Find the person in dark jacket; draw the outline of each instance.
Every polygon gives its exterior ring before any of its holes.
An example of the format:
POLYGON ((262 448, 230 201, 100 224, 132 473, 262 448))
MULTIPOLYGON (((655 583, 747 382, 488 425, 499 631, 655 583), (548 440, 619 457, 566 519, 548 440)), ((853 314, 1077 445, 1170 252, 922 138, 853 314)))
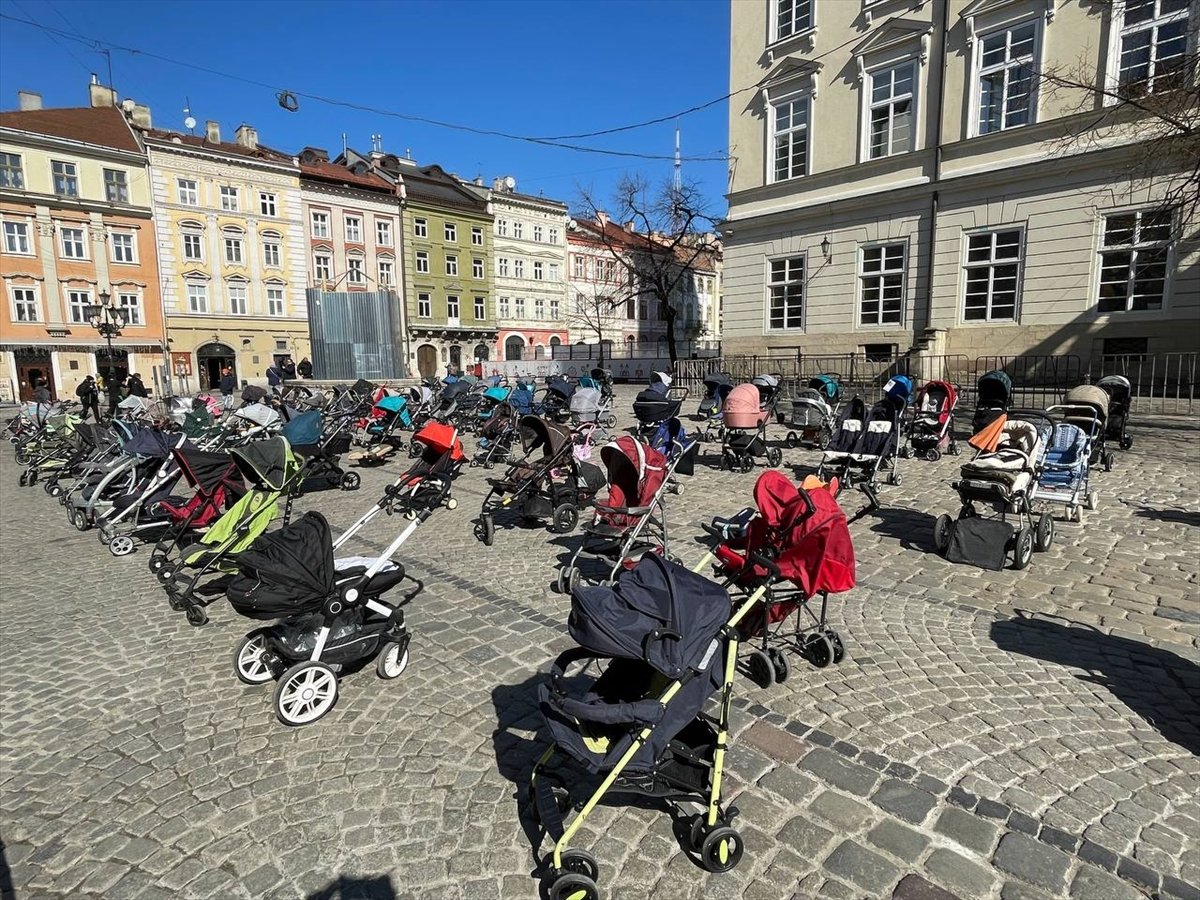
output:
POLYGON ((116 414, 117 407, 123 396, 124 379, 118 375, 114 374, 111 378, 107 379, 106 386, 109 402, 108 417, 113 418, 116 414))
POLYGON ((149 393, 143 382, 139 374, 130 374, 127 386, 128 395, 144 398, 148 397, 149 393))
POLYGON ((233 397, 237 387, 237 381, 235 376, 231 367, 226 366, 222 370, 219 382, 219 388, 223 396, 223 407, 227 410, 232 409, 234 404, 233 397))
POLYGON ((286 357, 281 366, 285 380, 295 380, 297 374, 297 370, 295 362, 290 357, 286 357))
POLYGON ((311 379, 313 376, 313 366, 309 359, 305 356, 300 362, 297 368, 298 373, 302 379, 311 379))
POLYGON ((276 393, 280 390, 284 377, 283 369, 279 362, 275 362, 266 371, 266 377, 270 388, 276 393))
POLYGON ((33 398, 34 402, 40 405, 48 405, 52 403, 52 399, 46 379, 40 379, 36 382, 33 394, 33 398))
POLYGON ((99 400, 99 391, 94 377, 88 374, 75 391, 82 405, 81 421, 86 421, 90 412, 94 417, 96 423, 100 423, 99 400))

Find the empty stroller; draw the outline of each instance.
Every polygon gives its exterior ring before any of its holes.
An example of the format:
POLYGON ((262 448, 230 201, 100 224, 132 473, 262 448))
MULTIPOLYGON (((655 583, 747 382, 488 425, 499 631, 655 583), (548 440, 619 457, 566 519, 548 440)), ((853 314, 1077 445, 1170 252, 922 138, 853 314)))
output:
POLYGON ((930 461, 937 461, 945 451, 957 456, 961 452, 953 431, 953 415, 957 405, 958 393, 954 385, 944 381, 930 381, 923 386, 918 393, 913 409, 913 418, 907 438, 907 442, 900 452, 902 456, 920 455, 930 461))
POLYGON ((564 376, 556 375, 547 378, 546 385, 542 400, 542 408, 545 416, 555 422, 566 422, 570 416, 570 403, 577 386, 564 376))
POLYGON ((978 433, 989 424, 1007 411, 1012 400, 1013 387, 1011 379, 1007 373, 1002 370, 993 370, 980 377, 977 382, 977 401, 972 423, 972 433, 978 433))
POLYGON ((1067 421, 1075 424, 1087 432, 1091 440, 1091 465, 1103 465, 1104 471, 1112 471, 1116 455, 1106 447, 1107 421, 1109 406, 1109 394, 1098 385, 1082 385, 1068 390, 1062 404, 1051 408, 1067 421))
POLYGON ((706 424, 702 439, 706 441, 714 441, 723 439, 723 423, 721 414, 725 400, 734 385, 730 375, 725 372, 712 372, 705 376, 703 383, 705 392, 698 409, 697 413, 706 424))
POLYGON ((778 402, 781 392, 780 388, 782 377, 781 373, 771 373, 756 375, 751 382, 758 389, 760 404, 760 408, 768 414, 767 422, 774 418, 782 424, 785 418, 778 412, 778 402))
POLYGON ((732 389, 727 396, 722 411, 724 432, 721 455, 721 469, 739 469, 747 473, 753 468, 755 460, 761 456, 769 466, 778 466, 782 461, 782 449, 775 447, 768 447, 766 439, 766 426, 771 414, 770 410, 762 406, 760 400, 760 387, 753 384, 742 384, 732 389))
POLYGON ((1131 409, 1132 388, 1128 379, 1119 375, 1111 375, 1100 378, 1095 384, 1109 395, 1108 417, 1106 428, 1106 438, 1117 441, 1120 449, 1127 450, 1132 447, 1133 439, 1128 433, 1128 420, 1131 409))
POLYGON ((490 470, 498 462, 506 464, 511 461, 513 446, 517 439, 517 429, 518 415, 512 404, 507 401, 496 406, 491 415, 481 426, 476 451, 470 462, 471 467, 482 466, 490 470))
POLYGON ((655 554, 648 554, 632 569, 622 572, 613 586, 583 587, 573 592, 568 628, 579 646, 558 656, 539 692, 540 708, 553 741, 534 766, 530 787, 530 809, 554 844, 546 866, 551 879, 546 896, 560 900, 599 900, 598 865, 592 854, 568 846, 597 805, 612 793, 648 796, 677 805, 694 802, 703 808, 689 819, 690 847, 706 870, 717 873, 729 871, 739 863, 745 848, 740 834, 731 826, 738 810, 721 806, 721 791, 737 652, 736 626, 765 590, 759 587, 732 615, 728 593, 717 584, 655 554), (568 824, 563 813, 573 807, 576 793, 587 800, 568 824), (720 700, 715 718, 704 713, 706 701, 715 694, 720 700), (560 758, 571 771, 549 768, 560 758), (603 669, 574 677, 573 669, 603 669))
MULTIPOLYGON (((246 486, 230 453, 199 450, 186 446, 173 448, 171 452, 186 482, 196 492, 190 499, 179 501, 169 498, 159 503, 159 507, 169 520, 169 524, 158 536, 149 561, 150 572, 157 573, 165 564, 168 556, 182 541, 195 539, 201 530, 209 526, 244 495, 246 486)), ((109 548, 112 553, 119 556, 132 551, 132 539, 118 536, 110 540, 109 548)))
POLYGON ((349 450, 350 438, 346 432, 352 420, 346 416, 336 417, 323 428, 322 413, 314 409, 297 414, 282 428, 281 433, 288 441, 296 455, 301 458, 303 467, 300 476, 300 488, 306 489, 314 481, 324 480, 329 487, 337 487, 347 491, 356 490, 361 482, 361 476, 356 472, 347 471, 340 466, 340 454, 349 450))
POLYGON ((838 431, 823 454, 817 477, 827 481, 836 476, 841 487, 860 486, 873 507, 880 505, 877 494, 879 474, 887 474, 889 484, 899 486, 904 482, 898 468, 898 436, 905 406, 903 400, 897 395, 887 395, 868 412, 862 399, 855 396, 843 417, 838 431))
POLYGON ((371 414, 357 422, 353 443, 365 448, 350 453, 350 459, 361 465, 382 463, 397 450, 404 448, 405 442, 399 431, 413 426, 408 397, 385 393, 373 402, 371 414))
POLYGON ((836 375, 822 373, 809 381, 807 387, 796 392, 791 399, 791 416, 785 422, 794 430, 789 430, 785 439, 786 447, 791 448, 801 446, 810 448, 825 447, 832 437, 840 404, 840 386, 836 375))
MULTIPOLYGON (((1066 520, 1082 521, 1082 508, 1095 509, 1098 501, 1096 492, 1089 490, 1090 461, 1092 440, 1088 432, 1072 422, 1057 422, 1049 434, 1038 481, 1033 493, 1034 499, 1064 504, 1066 508, 1066 520)), ((1053 413, 1053 408, 1046 413, 1053 413)))

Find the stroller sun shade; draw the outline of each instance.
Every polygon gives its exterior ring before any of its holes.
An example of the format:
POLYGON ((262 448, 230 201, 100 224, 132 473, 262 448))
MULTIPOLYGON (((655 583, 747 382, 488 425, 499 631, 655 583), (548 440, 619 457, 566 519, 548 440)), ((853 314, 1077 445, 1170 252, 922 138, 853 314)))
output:
POLYGON ((518 426, 524 451, 528 453, 541 447, 546 458, 556 456, 564 446, 572 441, 572 434, 568 428, 554 423, 550 423, 539 417, 527 414, 521 418, 518 426))
POLYGON ((435 421, 431 421, 414 434, 412 439, 423 444, 439 456, 453 450, 452 457, 456 461, 463 458, 461 442, 457 438, 457 431, 453 426, 435 421))
POLYGON ((292 446, 313 446, 319 444, 321 437, 321 413, 315 409, 298 414, 285 424, 281 431, 282 436, 286 438, 292 446))
POLYGON ((141 428, 122 446, 125 453, 145 458, 165 459, 170 455, 173 445, 180 442, 178 436, 173 436, 151 428, 141 428))
POLYGON ((207 494, 211 493, 222 484, 231 485, 240 485, 241 478, 229 453, 198 450, 188 447, 174 449, 172 453, 188 484, 207 494))
POLYGON ((257 619, 272 619, 317 611, 336 588, 335 562, 330 527, 321 513, 310 511, 294 522, 274 532, 262 535, 236 558, 239 572, 230 582, 225 593, 235 610, 242 615, 257 619))
POLYGON ((286 439, 278 436, 270 439, 249 444, 230 451, 240 471, 247 482, 258 485, 280 492, 294 476, 298 468, 297 462, 286 439))
POLYGON ((661 453, 627 435, 623 435, 600 449, 600 456, 608 473, 609 491, 607 506, 615 507, 647 506, 666 478, 666 459, 661 453))
POLYGON ((256 425, 263 426, 271 425, 279 421, 279 414, 272 408, 260 403, 252 403, 236 410, 235 415, 256 425))

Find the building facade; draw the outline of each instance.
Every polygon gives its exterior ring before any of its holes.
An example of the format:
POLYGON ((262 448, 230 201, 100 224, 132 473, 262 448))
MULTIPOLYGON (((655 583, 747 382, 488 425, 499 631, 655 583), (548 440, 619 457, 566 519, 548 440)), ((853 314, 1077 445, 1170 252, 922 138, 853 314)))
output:
POLYGON ((606 357, 614 347, 627 354, 647 345, 653 347, 665 341, 665 328, 649 298, 640 298, 627 266, 617 260, 618 253, 628 258, 628 251, 620 250, 629 244, 629 236, 625 229, 602 215, 598 220, 572 219, 568 227, 568 262, 567 275, 570 311, 568 317, 571 339, 574 344, 606 344, 606 357))
POLYGON ((176 391, 216 388, 222 369, 231 366, 239 382, 264 382, 266 369, 287 355, 298 361, 311 354, 306 306, 307 250, 299 166, 296 158, 260 145, 255 128, 240 125, 232 142, 223 140, 218 122, 207 122, 204 137, 150 129, 143 134, 149 157, 165 311, 176 391))
POLYGON ((723 347, 735 353, 787 348, 816 353, 927 353, 967 355, 1077 354, 1082 357, 1194 349, 1200 314, 1200 264, 1194 208, 1163 208, 1174 170, 1167 155, 1154 170, 1144 165, 1148 125, 1111 106, 1124 93, 1167 91, 1194 54, 1199 6, 1188 0, 1152 0, 1097 6, 1041 0, 955 0, 909 4, 888 0, 742 0, 732 3, 731 90, 758 87, 730 106, 730 140, 734 159, 725 240, 723 347), (1082 60, 1100 60, 1081 78, 1093 91, 1038 77, 1040 72, 1068 72, 1082 60))
POLYGON ((115 375, 141 374, 148 385, 164 368, 165 337, 146 154, 124 112, 114 106, 112 90, 93 82, 90 107, 42 109, 39 95, 23 92, 19 110, 0 114, 0 292, 0 397, 29 399, 38 381, 45 379, 53 396, 68 398, 87 375, 106 374, 111 363, 115 375), (99 303, 104 294, 124 310, 128 323, 113 341, 113 357, 87 317, 86 306, 99 303))

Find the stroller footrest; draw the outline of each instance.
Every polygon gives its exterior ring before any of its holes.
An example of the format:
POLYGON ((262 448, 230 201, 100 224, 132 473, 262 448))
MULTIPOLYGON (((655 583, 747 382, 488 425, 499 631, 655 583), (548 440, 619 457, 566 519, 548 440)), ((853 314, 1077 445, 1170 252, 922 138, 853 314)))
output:
POLYGON ((564 833, 564 826, 563 813, 559 808, 555 794, 553 782, 546 778, 539 778, 535 784, 534 797, 538 818, 550 839, 556 843, 564 833))

